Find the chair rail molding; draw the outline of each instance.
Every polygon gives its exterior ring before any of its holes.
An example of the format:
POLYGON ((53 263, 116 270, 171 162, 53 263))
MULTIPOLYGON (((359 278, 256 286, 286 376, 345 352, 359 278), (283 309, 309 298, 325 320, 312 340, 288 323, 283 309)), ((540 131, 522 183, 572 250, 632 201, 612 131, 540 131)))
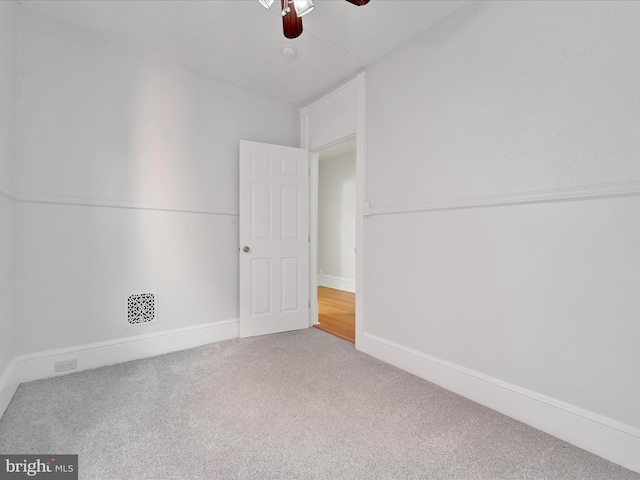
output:
POLYGON ((569 187, 516 193, 511 193, 446 200, 441 200, 419 204, 394 206, 379 206, 371 205, 370 215, 386 215, 434 211, 453 210, 544 203, 548 203, 624 197, 640 195, 640 181, 631 181, 627 182, 621 182, 569 187))
POLYGON ((18 201, 18 197, 13 193, 0 187, 0 196, 1 196, 7 199, 15 201, 18 201))
POLYGON ((34 194, 17 192, 13 194, 0 190, 0 194, 19 202, 24 203, 60 205, 91 207, 116 208, 121 209, 159 211, 215 215, 238 216, 239 212, 238 209, 213 207, 207 206, 193 206, 155 203, 147 202, 137 202, 121 201, 106 199, 94 199, 51 194, 34 194))

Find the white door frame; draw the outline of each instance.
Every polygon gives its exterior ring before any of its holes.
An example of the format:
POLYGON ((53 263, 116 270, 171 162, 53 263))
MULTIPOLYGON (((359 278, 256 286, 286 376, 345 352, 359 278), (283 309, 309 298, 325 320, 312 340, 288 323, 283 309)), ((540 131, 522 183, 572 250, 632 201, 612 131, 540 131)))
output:
MULTIPOLYGON (((310 149, 309 164, 309 217, 310 221, 309 228, 310 237, 309 288, 310 307, 309 312, 309 326, 317 323, 318 314, 317 295, 318 229, 318 152, 354 136, 356 137, 356 310, 355 318, 356 326, 356 346, 358 350, 364 331, 364 315, 363 300, 365 288, 364 278, 365 232, 365 216, 369 214, 366 193, 366 120, 365 72, 361 72, 353 79, 309 105, 301 108, 301 135, 300 144, 302 148, 310 149), (356 107, 350 127, 332 129, 327 127, 338 119, 331 115, 331 106, 340 104, 341 100, 352 95, 356 96, 356 107), (319 144, 310 145, 313 133, 312 129, 326 129, 319 144), (310 125, 309 118, 317 108, 326 110, 319 120, 310 125)), ((341 112, 339 107, 336 111, 341 112)))
POLYGON ((310 237, 309 254, 309 300, 310 304, 309 313, 309 325, 312 326, 318 323, 318 303, 317 288, 318 266, 318 250, 319 246, 318 233, 319 203, 319 153, 316 151, 309 151, 309 233, 310 237))

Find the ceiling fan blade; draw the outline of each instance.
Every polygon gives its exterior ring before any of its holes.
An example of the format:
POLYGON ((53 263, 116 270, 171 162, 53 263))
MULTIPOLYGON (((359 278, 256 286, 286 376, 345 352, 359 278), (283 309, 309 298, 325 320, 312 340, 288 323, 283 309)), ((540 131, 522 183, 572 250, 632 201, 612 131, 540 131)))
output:
MULTIPOLYGON (((303 30, 302 20, 299 16, 298 18, 295 8, 290 8, 290 11, 283 18, 283 31, 285 37, 291 39, 296 38, 302 34, 303 30)), ((282 10, 284 10, 288 5, 287 0, 281 0, 282 10)))
POLYGON ((363 6, 369 3, 370 0, 345 0, 357 6, 363 6))

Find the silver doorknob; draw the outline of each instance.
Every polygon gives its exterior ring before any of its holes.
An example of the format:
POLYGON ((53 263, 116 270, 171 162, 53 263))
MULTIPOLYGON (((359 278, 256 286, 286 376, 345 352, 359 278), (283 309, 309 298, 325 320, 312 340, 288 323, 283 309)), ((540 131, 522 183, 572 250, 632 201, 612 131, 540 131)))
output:
POLYGON ((242 250, 244 250, 242 251, 246 253, 250 252, 250 247, 248 246, 244 246, 242 250))

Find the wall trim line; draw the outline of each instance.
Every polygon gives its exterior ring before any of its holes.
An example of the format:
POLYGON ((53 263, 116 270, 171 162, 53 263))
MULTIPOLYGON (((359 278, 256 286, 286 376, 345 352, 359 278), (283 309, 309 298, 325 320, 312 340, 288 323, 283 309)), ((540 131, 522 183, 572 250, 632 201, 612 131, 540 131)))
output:
POLYGON ((309 114, 322 109, 338 101, 357 90, 359 79, 362 73, 363 72, 358 72, 337 87, 325 92, 315 99, 305 104, 300 108, 301 116, 308 116, 309 114))
POLYGON ((77 197, 70 197, 58 195, 44 195, 21 193, 17 193, 13 195, 0 190, 0 193, 19 202, 24 203, 57 205, 91 207, 114 208, 123 209, 157 211, 215 215, 239 216, 239 209, 218 208, 195 206, 190 206, 170 205, 139 202, 126 202, 110 200, 81 198, 77 197))
POLYGON ((17 360, 14 356, 0 375, 0 418, 2 417, 15 393, 19 385, 17 377, 17 360))
POLYGON ((174 352, 239 337, 239 319, 234 319, 226 320, 124 338, 57 349, 16 356, 17 368, 17 379, 19 383, 91 369, 174 352), (54 362, 71 358, 77 358, 78 369, 64 372, 54 372, 54 362))
POLYGON ((10 200, 17 201, 18 201, 18 199, 16 195, 0 187, 0 196, 4 197, 10 200))
POLYGON ((362 352, 372 356, 515 419, 636 472, 640 472, 640 458, 637 454, 640 449, 640 429, 635 427, 562 401, 430 355, 365 332, 359 348, 362 352))
POLYGON ((20 383, 92 369, 184 350, 239 337, 239 318, 220 321, 106 341, 50 350, 17 356, 13 357, 0 376, 0 417, 4 414, 20 383), (54 362, 76 357, 78 366, 76 370, 54 373, 54 362))
POLYGON ((553 189, 475 197, 429 202, 429 203, 399 206, 371 206, 370 215, 384 215, 423 212, 466 209, 544 203, 626 197, 640 195, 640 181, 631 181, 627 182, 620 182, 553 189))

